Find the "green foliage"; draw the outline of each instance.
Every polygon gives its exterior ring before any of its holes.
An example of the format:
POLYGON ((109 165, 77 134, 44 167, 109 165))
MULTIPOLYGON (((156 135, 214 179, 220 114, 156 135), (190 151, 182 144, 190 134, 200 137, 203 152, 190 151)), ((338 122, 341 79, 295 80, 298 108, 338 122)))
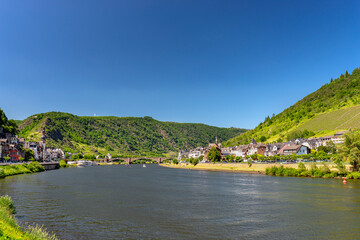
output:
POLYGON ((65 168, 68 167, 68 163, 67 165, 66 161, 62 160, 60 160, 60 166, 61 168, 65 168))
POLYGON ((354 131, 356 132, 351 132, 346 134, 345 137, 344 144, 340 145, 339 148, 339 154, 342 158, 345 161, 349 161, 353 168, 353 171, 359 171, 360 157, 360 131, 354 131))
POLYGON ((265 169, 265 173, 266 175, 277 176, 282 176, 303 177, 315 177, 322 178, 320 177, 329 178, 336 177, 338 173, 334 172, 330 172, 326 165, 326 168, 325 166, 320 169, 316 167, 316 163, 314 166, 313 164, 308 172, 305 167, 306 166, 302 166, 296 169, 295 168, 287 167, 280 166, 280 167, 275 166, 271 167, 265 169))
POLYGON ((360 172, 352 172, 348 174, 347 173, 347 178, 352 179, 360 179, 360 172))
POLYGON ((5 178, 6 176, 5 171, 4 173, 4 169, 0 168, 0 178, 5 178))
POLYGON ((8 119, 2 109, 0 109, 0 127, 2 127, 4 131, 4 132, 16 134, 18 133, 18 127, 15 121, 13 120, 8 120, 8 119))
POLYGON ((28 139, 39 140, 41 133, 41 127, 46 126, 47 144, 50 147, 55 147, 71 152, 98 153, 106 154, 110 152, 142 156, 163 156, 167 153, 172 151, 176 152, 180 149, 190 149, 199 146, 205 146, 217 137, 224 141, 246 131, 244 129, 232 128, 221 128, 209 126, 202 124, 163 122, 158 121, 149 117, 140 118, 130 117, 79 117, 71 114, 58 112, 50 112, 31 116, 22 122, 19 127, 21 131, 19 135, 28 139))
POLYGON ((85 157, 80 153, 78 154, 74 154, 72 157, 73 160, 83 159, 85 157))
POLYGON ((225 157, 226 162, 227 161, 234 162, 236 158, 234 155, 228 155, 226 156, 225 157))
POLYGON ((6 195, 1 197, 0 198, 0 207, 2 207, 8 210, 11 214, 15 214, 16 212, 16 210, 12 200, 10 196, 6 195))
POLYGON ((35 160, 34 158, 34 154, 33 150, 29 149, 25 149, 25 161, 31 161, 35 160))
POLYGON ((33 172, 40 172, 45 171, 45 169, 39 162, 35 161, 33 162, 32 162, 26 165, 28 166, 26 166, 31 172, 35 173, 33 172))
POLYGON ((173 162, 174 165, 175 163, 177 165, 179 163, 177 159, 173 159, 172 163, 173 162))
MULTIPOLYGON (((96 158, 94 154, 85 154, 84 157, 84 159, 91 160, 97 159, 96 158)), ((113 157, 114 159, 116 155, 114 155, 113 157)))
POLYGON ((259 124, 256 128, 229 140, 223 146, 230 146, 250 143, 252 138, 259 139, 264 136, 269 142, 277 141, 279 142, 286 136, 287 139, 302 137, 311 137, 316 131, 329 130, 344 129, 356 127, 360 128, 360 118, 357 114, 360 108, 360 67, 353 71, 351 75, 346 73, 339 78, 335 79, 329 83, 324 85, 316 91, 305 97, 292 106, 286 109, 278 115, 266 118, 264 122, 259 124), (349 106, 351 108, 348 113, 349 106))
POLYGON ((289 133, 286 138, 287 138, 288 141, 293 139, 302 138, 307 138, 311 137, 315 135, 315 133, 311 131, 309 131, 306 129, 302 131, 300 130, 294 131, 289 133))
POLYGON ((299 162, 298 167, 298 169, 305 170, 306 170, 306 167, 304 163, 303 162, 299 162))
POLYGON ((207 156, 208 160, 215 163, 216 162, 220 161, 221 159, 221 153, 214 147, 212 147, 209 152, 207 156))
POLYGON ((48 233, 38 226, 34 227, 30 226, 25 230, 20 228, 13 214, 15 214, 15 207, 12 200, 9 196, 2 196, 0 199, 0 239, 9 240, 15 239, 20 240, 54 240, 58 239, 55 236, 48 233))

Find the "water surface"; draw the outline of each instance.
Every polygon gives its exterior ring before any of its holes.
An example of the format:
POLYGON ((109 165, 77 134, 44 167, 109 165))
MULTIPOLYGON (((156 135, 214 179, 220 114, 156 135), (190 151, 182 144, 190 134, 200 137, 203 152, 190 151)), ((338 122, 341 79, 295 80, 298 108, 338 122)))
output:
POLYGON ((44 225, 48 230, 53 232, 61 239, 240 239, 359 239, 360 231, 358 224, 360 217, 360 181, 350 181, 345 186, 337 179, 287 178, 237 173, 198 171, 163 168, 156 165, 148 165, 145 169, 140 165, 131 166, 108 166, 81 168, 71 168, 28 175, 13 176, 0 180, 0 194, 7 194, 12 197, 17 208, 17 218, 23 223, 33 223, 44 225))

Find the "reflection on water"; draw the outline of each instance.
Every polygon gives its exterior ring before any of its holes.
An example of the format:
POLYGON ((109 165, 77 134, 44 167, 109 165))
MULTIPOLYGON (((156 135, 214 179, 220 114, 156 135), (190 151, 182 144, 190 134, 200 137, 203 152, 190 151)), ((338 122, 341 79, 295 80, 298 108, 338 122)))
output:
POLYGON ((360 233, 356 223, 360 220, 360 181, 350 181, 344 186, 340 179, 285 178, 243 174, 171 169, 148 165, 147 169, 140 166, 109 166, 82 168, 70 168, 29 175, 14 176, 0 180, 0 194, 9 194, 17 205, 18 219, 23 223, 36 223, 44 226, 62 239, 115 239, 119 238, 146 239, 299 239, 357 239, 360 233))

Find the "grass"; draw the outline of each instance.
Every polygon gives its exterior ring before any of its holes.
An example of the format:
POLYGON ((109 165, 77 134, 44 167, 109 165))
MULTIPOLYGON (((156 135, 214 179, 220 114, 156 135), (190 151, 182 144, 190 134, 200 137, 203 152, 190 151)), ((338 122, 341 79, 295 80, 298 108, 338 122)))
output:
POLYGON ((45 170, 44 168, 40 163, 36 162, 32 162, 28 164, 14 165, 0 166, 0 178, 3 178, 9 176, 23 174, 46 171, 45 170))
POLYGON ((305 129, 318 132, 321 131, 327 131, 331 130, 335 131, 346 130, 350 128, 352 129, 356 129, 360 128, 360 105, 356 105, 358 106, 349 107, 329 112, 320 114, 309 120, 300 125, 296 130, 303 130, 305 129))
POLYGON ((3 240, 56 240, 57 238, 53 235, 50 234, 38 226, 32 227, 28 227, 24 229, 19 226, 14 216, 15 212, 15 208, 11 199, 9 196, 2 196, 0 199, 0 239, 3 240))

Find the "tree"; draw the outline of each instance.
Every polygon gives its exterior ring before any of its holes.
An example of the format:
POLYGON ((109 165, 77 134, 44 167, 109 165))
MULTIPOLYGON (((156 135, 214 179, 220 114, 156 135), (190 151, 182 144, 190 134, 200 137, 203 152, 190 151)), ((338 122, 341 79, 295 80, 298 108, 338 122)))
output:
POLYGON ((34 158, 34 151, 30 149, 25 149, 25 159, 23 160, 28 161, 36 160, 34 158))
POLYGON ((260 138, 260 142, 264 142, 268 139, 264 136, 261 136, 260 138))
POLYGON ((219 151, 214 147, 212 147, 209 152, 207 157, 209 161, 211 161, 215 163, 216 162, 221 160, 221 155, 219 151))
POLYGON ((70 154, 66 152, 65 155, 65 159, 69 159, 70 158, 70 154))
POLYGON ((353 168, 353 171, 359 171, 360 157, 360 131, 355 131, 357 132, 352 132, 345 135, 344 145, 343 143, 339 148, 339 155, 341 156, 344 161, 349 161, 353 168))
POLYGON ((16 122, 13 120, 8 120, 8 119, 2 109, 0 109, 0 127, 2 127, 5 132, 16 134, 18 133, 18 128, 16 122))
POLYGON ((199 163, 199 159, 197 158, 198 159, 193 159, 191 163, 195 166, 199 163))

